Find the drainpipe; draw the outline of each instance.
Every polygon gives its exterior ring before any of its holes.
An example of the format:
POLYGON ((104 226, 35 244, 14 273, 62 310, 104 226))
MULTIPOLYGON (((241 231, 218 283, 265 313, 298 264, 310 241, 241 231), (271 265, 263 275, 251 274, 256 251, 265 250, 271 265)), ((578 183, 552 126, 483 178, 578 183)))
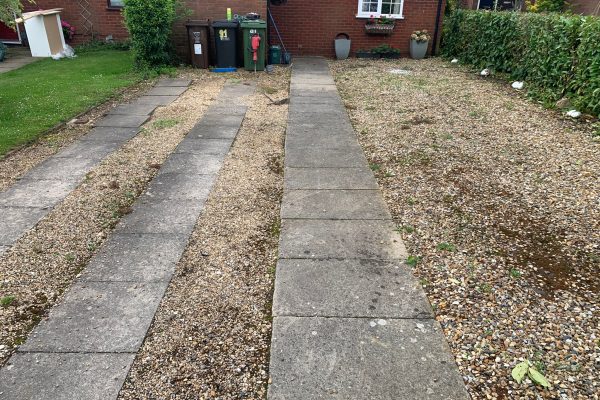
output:
POLYGON ((439 32, 439 28, 441 16, 443 0, 438 0, 438 3, 435 26, 433 41, 432 50, 432 55, 436 55, 437 49, 438 40, 439 32))

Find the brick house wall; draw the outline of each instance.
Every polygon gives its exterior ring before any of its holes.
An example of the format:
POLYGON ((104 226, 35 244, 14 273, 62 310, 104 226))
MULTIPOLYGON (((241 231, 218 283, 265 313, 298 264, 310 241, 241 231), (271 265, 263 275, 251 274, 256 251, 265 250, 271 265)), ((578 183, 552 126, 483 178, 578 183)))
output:
POLYGON ((86 42, 94 38, 98 40, 103 40, 110 35, 116 40, 124 40, 128 37, 128 33, 123 23, 123 19, 119 8, 109 8, 107 0, 90 0, 88 9, 89 13, 88 19, 91 23, 92 30, 86 29, 86 19, 81 15, 84 11, 76 0, 36 0, 35 4, 26 3, 25 7, 25 11, 32 11, 40 9, 63 8, 61 15, 62 20, 66 21, 76 28, 76 33, 72 44, 78 44, 86 42))
MULTIPOLYGON (((282 36, 286 49, 294 55, 319 55, 329 57, 335 57, 334 38, 339 33, 347 33, 351 39, 351 55, 359 49, 370 49, 384 43, 400 50, 403 57, 408 55, 409 46, 411 33, 416 30, 427 29, 433 36, 438 8, 438 0, 404 0, 403 19, 396 20, 394 31, 392 35, 387 37, 381 36, 367 35, 363 28, 368 19, 356 17, 358 10, 358 0, 341 0, 333 1, 311 0, 288 0, 285 4, 269 7, 282 36)), ((446 0, 441 0, 441 7, 438 40, 441 36, 441 27, 446 0)), ((275 31, 271 28, 271 43, 275 44, 279 43, 275 31)), ((433 48, 431 41, 429 51, 433 48)))

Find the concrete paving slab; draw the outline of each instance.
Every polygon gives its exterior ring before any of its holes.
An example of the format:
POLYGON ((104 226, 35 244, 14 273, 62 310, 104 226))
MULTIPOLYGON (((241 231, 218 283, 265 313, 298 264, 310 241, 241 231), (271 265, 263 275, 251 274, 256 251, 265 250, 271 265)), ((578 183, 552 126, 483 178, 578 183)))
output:
POLYGON ((299 96, 295 96, 290 98, 290 105, 294 106, 302 104, 317 104, 330 106, 332 105, 337 107, 341 105, 340 104, 341 99, 337 93, 327 93, 327 95, 315 95, 311 96, 309 95, 299 96))
POLYGON ((95 127, 87 134, 81 137, 79 140, 85 142, 89 141, 112 142, 121 142, 129 140, 137 135, 139 128, 126 128, 104 127, 95 127))
POLYGON ((187 86, 182 87, 180 86, 156 86, 146 93, 147 96, 178 96, 182 94, 187 90, 187 86))
POLYGON ((214 183, 216 179, 216 175, 204 175, 189 173, 173 173, 161 171, 151 183, 144 196, 152 198, 167 199, 201 200, 205 201, 208 197, 214 183))
POLYGON ((335 168, 346 167, 366 167, 367 163, 366 159, 362 153, 348 151, 348 149, 336 149, 313 147, 304 147, 302 148, 288 148, 286 152, 286 161, 285 163, 287 167, 308 168, 324 168, 331 167, 335 168))
POLYGON ((0 192, 0 206, 48 208, 52 207, 66 197, 78 184, 73 181, 51 180, 31 180, 25 179, 17 182, 4 192, 0 192))
POLYGON ((57 153, 52 157, 63 158, 72 158, 93 159, 99 161, 103 159, 111 153, 118 149, 123 143, 123 141, 81 141, 79 140, 57 153))
POLYGON ((158 87, 187 87, 192 83, 192 79, 180 78, 163 78, 158 81, 155 86, 158 87))
POLYGON ((0 245, 0 257, 10 249, 10 246, 0 245))
POLYGON ((281 258, 307 258, 312 259, 323 258, 404 260, 408 257, 403 243, 398 233, 394 231, 395 226, 391 221, 381 220, 311 220, 283 219, 282 224, 279 254, 281 258))
MULTIPOLYGON (((286 168, 284 175, 284 186, 285 190, 305 189, 379 189, 372 172, 363 167, 361 168, 286 168)), ((291 140, 289 136, 286 140, 291 140)))
POLYGON ((189 235, 193 229, 200 211, 203 207, 205 201, 197 200, 189 200, 157 199, 139 198, 134 207, 133 212, 122 219, 116 229, 116 233, 161 233, 184 234, 189 235))
POLYGON ((170 104, 174 101, 179 97, 174 95, 172 96, 162 96, 146 95, 138 98, 131 103, 134 104, 147 104, 157 106, 166 106, 170 104))
POLYGON ((286 138, 289 136, 315 137, 322 136, 333 136, 340 139, 347 138, 354 138, 356 144, 359 144, 356 140, 356 135, 353 131, 350 121, 346 120, 337 120, 333 119, 322 121, 321 123, 317 123, 308 119, 300 119, 289 125, 286 134, 286 138))
POLYGON ((209 113, 214 115, 216 114, 226 116, 234 116, 243 117, 247 110, 247 106, 233 103, 216 102, 211 105, 209 109, 209 113))
POLYGON ((164 163, 161 169, 162 173, 202 174, 207 175, 217 174, 223 163, 224 158, 223 155, 207 154, 181 153, 174 153, 164 163))
POLYGON ((325 148, 344 148, 351 152, 359 154, 363 151, 358 143, 355 136, 351 136, 346 133, 342 134, 327 134, 326 131, 310 132, 310 130, 305 134, 299 133, 299 130, 295 129, 286 138, 285 144, 286 152, 295 148, 304 148, 308 147, 325 148))
POLYGON ((131 364, 135 358, 135 354, 123 353, 119 354, 39 353, 16 353, 0 371, 0 398, 14 400, 103 400, 116 398, 125 379, 131 364))
POLYGON ((232 139, 202 139, 186 137, 179 145, 175 151, 175 153, 209 154, 224 155, 228 153, 233 142, 232 139))
POLYGON ((128 115, 151 115, 157 106, 153 104, 140 104, 131 103, 127 104, 122 104, 115 107, 109 111, 109 114, 128 115))
POLYGON ((291 107, 289 114, 292 115, 314 114, 316 113, 324 115, 331 114, 342 116, 344 118, 348 119, 348 115, 345 107, 338 101, 329 104, 311 103, 300 103, 294 104, 294 107, 291 107))
POLYGON ((273 307, 273 316, 305 316, 370 318, 433 318, 431 307, 420 285, 407 266, 400 261, 390 262, 371 260, 297 260, 280 260, 277 266, 273 307))
POLYGON ((276 317, 274 321, 270 371, 272 383, 269 387, 269 400, 300 399, 306 400, 319 399, 388 400, 392 399, 455 400, 467 400, 469 397, 442 335, 441 329, 435 320, 393 319, 374 319, 304 318, 276 317))
POLYGON ((220 128, 227 127, 235 127, 239 128, 244 118, 244 114, 233 114, 223 115, 211 112, 213 111, 209 109, 209 111, 204 117, 195 127, 201 128, 220 127, 220 128))
POLYGON ((96 256, 88 264, 81 276, 82 281, 140 282, 169 281, 174 271, 175 267, 187 245, 188 239, 186 235, 158 234, 117 234, 110 235, 108 242, 96 256))
POLYGON ((45 208, 23 207, 8 207, 0 206, 0 215, 3 215, 0 219, 0 245, 11 245, 16 241, 27 231, 32 228, 49 212, 45 208))
POLYGON ((210 125, 202 123, 194 127, 190 132, 186 138, 187 140, 196 139, 228 139, 232 142, 235 137, 236 137, 239 130, 239 125, 231 125, 227 126, 215 125, 210 125))
POLYGON ((281 218, 288 219, 321 219, 368 220, 391 220, 391 216, 379 190, 289 190, 284 192, 281 211, 281 218))
POLYGON ((322 129, 326 127, 335 126, 341 126, 348 127, 345 129, 351 129, 351 123, 345 111, 334 111, 332 112, 327 111, 317 112, 302 112, 298 111, 289 113, 288 120, 289 124, 297 125, 311 126, 318 129, 322 129))
POLYGON ((108 127, 131 128, 136 128, 142 125, 150 118, 149 115, 107 115, 94 124, 99 127, 108 127))
POLYGON ((363 220, 378 219, 392 219, 379 190, 289 190, 284 193, 281 208, 281 218, 304 219, 359 219, 363 220))
POLYGON ((77 282, 68 292, 62 302, 51 310, 49 317, 38 325, 29 336, 25 344, 18 348, 20 352, 130 352, 135 353, 142 343, 153 317, 169 282, 134 282, 77 282))
POLYGON ((24 176, 25 179, 34 180, 53 180, 78 181, 82 179, 85 175, 98 161, 94 159, 49 157, 50 158, 39 164, 24 176))

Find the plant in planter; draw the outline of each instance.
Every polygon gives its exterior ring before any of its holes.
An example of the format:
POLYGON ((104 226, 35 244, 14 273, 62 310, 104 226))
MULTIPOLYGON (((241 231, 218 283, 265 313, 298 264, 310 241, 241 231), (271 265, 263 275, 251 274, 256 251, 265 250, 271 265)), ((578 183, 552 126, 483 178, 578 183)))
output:
POLYGON ((368 21, 365 25, 365 30, 367 34, 378 35, 392 35, 395 25, 394 19, 390 19, 383 16, 379 18, 375 18, 374 16, 371 16, 368 21))
POLYGON ((371 50, 371 53, 385 59, 396 59, 400 58, 400 52, 399 50, 394 48, 387 44, 383 44, 376 47, 371 50))
POLYGON ((411 33, 410 52, 411 58, 416 59, 423 59, 427 53, 428 45, 429 41, 431 37, 427 30, 418 30, 411 33))
POLYGON ((370 59, 374 58, 374 54, 369 50, 359 49, 355 52, 356 58, 370 59))
POLYGON ((61 20, 62 31, 63 29, 63 35, 66 41, 71 41, 73 38, 75 34, 76 30, 74 26, 63 20, 62 22, 61 20))

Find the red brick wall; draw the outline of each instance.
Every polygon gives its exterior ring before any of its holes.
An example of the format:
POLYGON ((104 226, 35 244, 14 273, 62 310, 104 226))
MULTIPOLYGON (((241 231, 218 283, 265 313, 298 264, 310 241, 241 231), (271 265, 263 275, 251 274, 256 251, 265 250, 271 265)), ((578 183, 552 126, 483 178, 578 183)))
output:
POLYGON ((83 11, 76 0, 36 0, 35 4, 26 3, 26 11, 55 8, 63 8, 61 15, 61 19, 67 21, 76 28, 76 34, 73 43, 78 44, 91 40, 93 37, 99 40, 104 40, 107 36, 112 35, 115 40, 125 40, 128 36, 128 32, 124 26, 120 9, 108 9, 106 0, 91 0, 89 10, 91 15, 89 17, 92 23, 93 28, 90 32, 86 32, 84 25, 85 21, 81 14, 83 11))
MULTIPOLYGON (((352 54, 359 49, 370 49, 381 44, 386 43, 401 50, 402 56, 408 56, 410 34, 415 30, 426 29, 433 35, 435 28, 438 0, 405 0, 403 11, 404 19, 397 20, 393 34, 388 37, 367 35, 364 31, 364 26, 367 20, 363 18, 356 18, 358 7, 358 0, 340 0, 334 1, 312 0, 288 0, 285 4, 278 6, 271 6, 271 12, 280 31, 287 50, 294 55, 320 55, 330 57, 335 57, 334 42, 335 35, 342 32, 349 34, 352 41, 351 50, 352 54)), ((278 40, 274 30, 271 30, 271 42, 277 44, 278 40)), ((442 0, 440 26, 446 0, 442 0)))

